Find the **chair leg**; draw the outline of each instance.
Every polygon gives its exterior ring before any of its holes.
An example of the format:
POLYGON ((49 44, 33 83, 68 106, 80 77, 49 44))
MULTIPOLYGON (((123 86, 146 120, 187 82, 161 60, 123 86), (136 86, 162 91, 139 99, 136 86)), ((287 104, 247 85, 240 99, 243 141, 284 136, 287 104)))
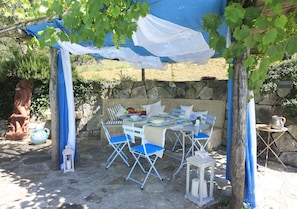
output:
POLYGON ((117 145, 115 145, 113 146, 114 150, 113 152, 107 160, 108 164, 107 163, 106 169, 108 169, 112 164, 118 156, 120 156, 127 166, 130 167, 130 164, 128 163, 128 159, 127 155, 123 152, 124 146, 125 148, 126 144, 121 145, 123 146, 117 145))
POLYGON ((131 179, 135 181, 134 179, 130 177, 134 170, 137 164, 138 164, 141 169, 145 174, 146 172, 145 170, 139 161, 140 157, 141 157, 140 155, 136 156, 135 155, 133 152, 132 154, 135 159, 135 161, 133 165, 130 170, 130 171, 125 180, 128 181, 126 180, 131 179))
POLYGON ((158 158, 158 156, 155 156, 154 160, 149 157, 145 157, 148 161, 150 165, 150 167, 148 171, 146 171, 140 162, 140 158, 143 157, 140 153, 136 158, 136 156, 133 152, 132 154, 135 158, 135 161, 130 171, 125 180, 129 180, 129 179, 141 185, 141 189, 143 189, 146 182, 150 174, 151 175, 158 177, 161 181, 163 180, 161 176, 155 167, 155 164, 158 158), (138 164, 141 169, 146 176, 145 177, 143 181, 139 181, 131 177, 132 174, 137 164, 138 164), (155 174, 151 172, 154 170, 155 174))
POLYGON ((174 145, 174 143, 168 132, 166 132, 166 136, 165 136, 167 140, 168 138, 173 145, 174 145))
POLYGON ((175 132, 176 140, 172 148, 172 153, 174 151, 178 143, 179 143, 180 146, 183 147, 183 144, 181 140, 180 139, 180 133, 176 134, 175 132))
POLYGON ((145 179, 144 178, 143 182, 141 186, 141 189, 143 189, 146 182, 149 176, 149 175, 153 175, 157 177, 162 181, 163 180, 159 173, 155 167, 155 164, 158 158, 158 156, 155 156, 155 158, 153 160, 148 157, 147 156, 147 160, 148 160, 150 164, 150 168, 147 173, 145 179), (152 174, 151 171, 154 170, 156 175, 152 174))

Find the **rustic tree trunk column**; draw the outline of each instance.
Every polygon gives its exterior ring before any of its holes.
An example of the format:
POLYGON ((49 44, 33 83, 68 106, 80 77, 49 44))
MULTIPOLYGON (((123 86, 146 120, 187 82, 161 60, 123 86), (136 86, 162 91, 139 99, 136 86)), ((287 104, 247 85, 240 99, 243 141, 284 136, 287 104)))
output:
POLYGON ((247 69, 244 68, 243 63, 246 58, 246 54, 242 56, 237 58, 235 63, 234 72, 233 100, 232 127, 232 138, 229 169, 230 177, 232 188, 232 194, 230 202, 231 209, 238 209, 243 207, 245 179, 245 171, 246 149, 246 125, 247 103, 248 90, 247 75, 247 69))
POLYGON ((58 61, 57 50, 56 48, 51 47, 50 51, 51 57, 51 72, 49 90, 50 101, 51 117, 51 130, 52 150, 51 157, 53 164, 53 169, 55 170, 59 170, 60 168, 59 147, 59 122, 58 101, 57 91, 58 77, 58 69, 57 65, 58 61))

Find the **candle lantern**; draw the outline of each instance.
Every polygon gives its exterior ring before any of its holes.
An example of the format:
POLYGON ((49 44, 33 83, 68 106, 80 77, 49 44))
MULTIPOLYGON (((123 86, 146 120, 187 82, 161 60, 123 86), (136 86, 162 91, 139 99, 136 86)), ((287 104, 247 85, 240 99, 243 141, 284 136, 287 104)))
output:
POLYGON ((214 200, 213 195, 213 186, 214 174, 215 160, 209 156, 203 156, 203 157, 195 155, 187 158, 187 162, 186 185, 186 191, 185 198, 186 198, 201 207, 206 204, 213 200, 214 200), (210 176, 209 181, 206 180, 205 175, 205 171, 207 168, 210 172, 210 176), (196 172, 191 172, 191 170, 193 170, 196 172))
POLYGON ((66 145, 66 146, 62 153, 63 155, 64 172, 64 173, 69 172, 74 172, 74 152, 71 148, 70 145, 66 145))

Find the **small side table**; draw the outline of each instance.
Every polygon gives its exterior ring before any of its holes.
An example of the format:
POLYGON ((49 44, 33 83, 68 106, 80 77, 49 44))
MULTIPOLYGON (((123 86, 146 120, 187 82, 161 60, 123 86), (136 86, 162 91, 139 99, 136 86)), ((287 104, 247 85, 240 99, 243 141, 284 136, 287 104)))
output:
POLYGON ((284 133, 288 131, 288 128, 284 127, 281 129, 272 129, 269 125, 261 124, 257 124, 256 127, 256 132, 258 137, 259 137, 266 147, 256 156, 258 157, 263 153, 266 151, 265 167, 267 167, 267 163, 269 150, 272 152, 279 162, 283 165, 286 170, 287 168, 285 164, 284 164, 272 148, 271 146, 284 135, 284 133), (267 142, 266 142, 261 134, 261 132, 266 132, 267 134, 267 142), (273 138, 272 134, 275 133, 280 133, 279 137, 273 138))
POLYGON ((214 177, 215 159, 211 158, 210 156, 202 157, 195 156, 191 156, 186 159, 187 160, 187 164, 186 185, 186 191, 185 198, 195 203, 200 207, 201 207, 209 202, 214 200, 213 195, 213 190, 214 186, 213 183, 214 177), (190 191, 190 182, 192 182, 190 179, 190 167, 195 165, 198 169, 197 170, 197 174, 199 178, 198 196, 193 196, 190 191), (205 188, 204 186, 205 170, 206 168, 210 168, 211 172, 209 186, 209 192, 203 190, 203 189, 207 189, 207 185, 205 188), (204 196, 205 192, 206 192, 206 197, 204 196))

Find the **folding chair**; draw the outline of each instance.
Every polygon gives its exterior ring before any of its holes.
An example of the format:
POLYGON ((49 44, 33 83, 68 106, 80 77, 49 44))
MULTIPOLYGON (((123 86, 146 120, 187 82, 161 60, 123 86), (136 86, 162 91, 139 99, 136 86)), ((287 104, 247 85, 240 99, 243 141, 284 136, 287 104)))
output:
POLYGON ((164 150, 164 148, 151 143, 148 143, 145 138, 143 128, 136 127, 132 126, 123 125, 124 132, 128 143, 129 149, 131 153, 135 159, 135 161, 128 175, 125 180, 129 180, 129 179, 141 185, 141 189, 143 189, 146 182, 149 176, 152 175, 158 178, 162 181, 163 180, 159 173, 155 167, 155 164, 159 156, 164 150), (144 179, 142 180, 138 180, 134 178, 131 177, 132 174, 137 164, 138 164, 142 171, 146 174, 144 179), (140 158, 143 158, 147 160, 149 164, 149 168, 147 172, 140 161, 140 158), (136 138, 140 138, 141 140, 141 144, 132 146, 130 142, 133 141, 128 139, 134 139, 136 138), (156 173, 152 173, 153 170, 156 173))
POLYGON ((189 154, 190 151, 192 151, 192 156, 194 153, 195 149, 198 150, 205 150, 206 147, 208 143, 211 138, 212 134, 216 119, 216 116, 209 115, 207 114, 203 114, 201 119, 201 123, 204 123, 209 125, 209 127, 208 128, 201 131, 191 137, 192 144, 190 149, 187 154, 189 154))
POLYGON ((109 145, 111 145, 114 150, 107 160, 107 164, 106 168, 107 170, 119 155, 125 163, 126 165, 130 167, 130 164, 128 163, 128 159, 127 155, 123 151, 126 146, 127 146, 128 142, 125 135, 113 136, 111 136, 109 132, 103 119, 101 119, 101 124, 107 139, 108 139, 109 145))
MULTIPOLYGON (((172 153, 173 152, 178 144, 182 147, 183 146, 182 142, 180 138, 181 133, 180 132, 172 131, 174 132, 170 131, 165 133, 167 134, 166 135, 169 139, 173 145, 172 149, 172 153), (172 139, 172 137, 170 136, 170 133, 173 133, 175 138, 176 139, 172 139)), ((179 109, 177 109, 173 108, 171 114, 171 115, 176 117, 185 116, 185 110, 179 109)))

